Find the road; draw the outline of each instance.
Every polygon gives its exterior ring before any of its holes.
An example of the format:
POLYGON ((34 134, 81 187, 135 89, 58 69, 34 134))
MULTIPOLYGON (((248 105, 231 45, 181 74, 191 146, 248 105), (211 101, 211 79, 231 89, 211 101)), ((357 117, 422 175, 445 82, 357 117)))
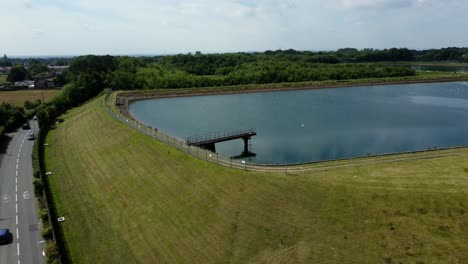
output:
POLYGON ((13 239, 12 243, 5 245, 0 245, 0 263, 11 264, 45 263, 44 250, 44 242, 41 235, 41 226, 38 214, 37 202, 34 196, 33 181, 32 159, 33 141, 27 139, 27 134, 33 132, 38 127, 36 122, 31 122, 32 129, 28 130, 19 129, 17 132, 9 134, 12 138, 8 146, 7 152, 2 158, 0 170, 0 228, 8 228, 13 235, 13 239))

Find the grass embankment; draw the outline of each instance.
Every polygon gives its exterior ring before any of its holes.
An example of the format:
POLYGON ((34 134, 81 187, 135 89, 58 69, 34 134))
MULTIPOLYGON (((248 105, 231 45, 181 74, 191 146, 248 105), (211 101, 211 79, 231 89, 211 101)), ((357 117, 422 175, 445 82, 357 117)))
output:
POLYGON ((298 175, 266 174, 238 171, 203 162, 156 141, 111 119, 97 99, 66 114, 65 121, 52 130, 47 138, 46 158, 47 170, 54 172, 49 178, 59 215, 67 217, 67 221, 62 224, 72 259, 76 263, 341 263, 460 263, 468 258, 468 166, 468 155, 461 156, 337 169, 298 175))
POLYGON ((0 84, 6 82, 7 75, 0 75, 0 84))
POLYGON ((406 61, 403 61, 399 62, 387 62, 383 64, 387 64, 394 65, 392 64, 401 65, 415 65, 434 66, 443 66, 464 67, 468 66, 468 63, 458 62, 452 62, 448 61, 443 62, 437 61, 419 61, 421 62, 416 61, 410 62, 406 61))
POLYGON ((415 76, 378 78, 342 80, 336 80, 316 81, 289 83, 258 84, 229 86, 224 86, 197 88, 160 89, 150 90, 127 91, 123 93, 126 97, 135 98, 157 96, 173 96, 198 95, 196 94, 204 95, 212 93, 241 93, 261 91, 287 90, 302 89, 314 89, 336 87, 365 86, 374 85, 396 84, 417 83, 442 82, 447 81, 464 81, 468 80, 468 73, 438 72, 417 72, 415 76))
POLYGON ((0 91, 0 103, 4 102, 13 104, 19 106, 23 106, 26 100, 30 101, 43 100, 47 101, 59 94, 60 90, 19 90, 17 91, 0 91))

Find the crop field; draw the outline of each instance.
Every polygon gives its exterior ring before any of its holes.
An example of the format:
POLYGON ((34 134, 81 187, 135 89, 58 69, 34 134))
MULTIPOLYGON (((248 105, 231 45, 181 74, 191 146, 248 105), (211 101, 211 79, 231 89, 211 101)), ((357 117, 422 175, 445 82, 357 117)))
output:
POLYGON ((196 159, 140 133, 112 119, 105 111, 101 103, 102 97, 64 114, 64 121, 50 131, 46 140, 46 170, 52 172, 49 179, 58 213, 67 219, 62 225, 70 255, 74 263, 403 263, 461 263, 468 259, 468 155, 436 158, 329 169, 325 171, 304 173, 294 175, 245 172, 222 167, 196 159))
POLYGON ((47 101, 59 94, 60 90, 20 90, 18 91, 0 91, 0 103, 4 102, 13 104, 18 106, 22 106, 26 100, 31 101, 41 100, 44 98, 45 101, 47 101))

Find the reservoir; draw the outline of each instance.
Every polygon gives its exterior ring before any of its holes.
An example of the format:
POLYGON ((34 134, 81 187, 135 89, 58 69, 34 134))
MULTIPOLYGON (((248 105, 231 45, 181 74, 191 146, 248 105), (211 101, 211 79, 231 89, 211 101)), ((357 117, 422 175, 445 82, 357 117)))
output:
MULTIPOLYGON (((233 131, 252 128, 258 133, 250 141, 250 149, 256 156, 244 159, 250 162, 264 164, 281 164, 339 159, 371 155, 393 153, 468 145, 468 82, 449 82, 418 84, 390 85, 274 92, 151 99, 136 101, 130 104, 129 110, 135 118, 164 132, 181 139, 197 135, 203 136, 211 132, 233 131)), ((223 156, 232 157, 240 155, 243 150, 243 141, 239 139, 216 144, 216 151, 223 156)))

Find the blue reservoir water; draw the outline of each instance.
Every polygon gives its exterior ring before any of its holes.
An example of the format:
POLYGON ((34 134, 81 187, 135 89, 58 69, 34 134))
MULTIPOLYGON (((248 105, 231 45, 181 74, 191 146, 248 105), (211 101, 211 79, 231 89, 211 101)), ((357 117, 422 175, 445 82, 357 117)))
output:
MULTIPOLYGON (((337 159, 388 153, 402 152, 464 145, 468 145, 468 82, 395 85, 311 90, 189 97, 140 100, 129 105, 131 114, 137 119, 171 135, 184 139, 189 136, 200 135, 218 131, 231 131, 249 128, 255 128, 258 134, 252 138, 250 149, 257 156, 247 159, 251 162, 266 164, 279 164, 337 159)), ((228 157, 237 156, 243 152, 243 141, 242 139, 216 144, 216 152, 228 157)))

